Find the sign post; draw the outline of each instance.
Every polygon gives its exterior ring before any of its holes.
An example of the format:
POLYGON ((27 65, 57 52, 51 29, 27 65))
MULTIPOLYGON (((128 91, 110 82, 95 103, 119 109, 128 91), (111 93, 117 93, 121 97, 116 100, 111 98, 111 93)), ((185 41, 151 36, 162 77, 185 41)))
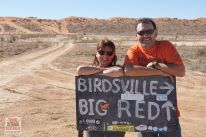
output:
POLYGON ((135 132, 139 131, 144 132, 166 132, 171 130, 171 126, 173 126, 177 123, 176 106, 176 83, 171 81, 169 78, 165 77, 158 76, 138 77, 124 77, 114 78, 103 76, 77 76, 76 79, 76 106, 77 126, 77 130, 81 131, 85 130, 92 131, 106 131, 129 132, 135 132))
POLYGON ((82 131, 78 131, 78 137, 83 137, 83 131, 81 130, 82 131))

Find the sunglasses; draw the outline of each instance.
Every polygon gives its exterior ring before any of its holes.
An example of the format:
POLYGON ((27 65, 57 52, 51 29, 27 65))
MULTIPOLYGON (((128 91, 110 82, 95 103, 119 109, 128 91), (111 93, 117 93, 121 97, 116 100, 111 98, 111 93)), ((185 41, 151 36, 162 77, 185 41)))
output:
POLYGON ((100 56, 105 55, 105 52, 107 56, 111 56, 115 53, 112 51, 106 51, 101 50, 97 51, 99 55, 102 55, 100 56))
POLYGON ((154 29, 151 29, 143 31, 138 31, 137 34, 141 36, 145 35, 146 34, 150 35, 154 33, 154 29))

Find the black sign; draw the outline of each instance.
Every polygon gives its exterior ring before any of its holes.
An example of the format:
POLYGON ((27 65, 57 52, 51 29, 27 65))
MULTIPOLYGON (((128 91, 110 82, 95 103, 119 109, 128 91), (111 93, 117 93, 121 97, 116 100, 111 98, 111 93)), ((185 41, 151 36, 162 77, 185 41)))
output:
POLYGON ((136 131, 147 132, 163 132, 170 131, 171 126, 175 126, 177 122, 176 107, 176 83, 171 81, 169 78, 165 77, 156 76, 142 77, 126 77, 114 78, 103 76, 77 76, 76 79, 76 104, 77 126, 78 130, 108 131, 132 132, 136 131))

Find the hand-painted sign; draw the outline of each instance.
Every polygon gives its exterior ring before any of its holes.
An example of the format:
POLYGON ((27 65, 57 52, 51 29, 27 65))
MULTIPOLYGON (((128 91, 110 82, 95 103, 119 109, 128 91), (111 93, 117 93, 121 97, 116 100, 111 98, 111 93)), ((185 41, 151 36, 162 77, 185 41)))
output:
POLYGON ((176 83, 171 81, 169 78, 165 77, 158 76, 140 77, 126 77, 114 78, 103 76, 77 76, 76 79, 76 104, 77 126, 78 131, 79 130, 110 131, 119 131, 126 132, 124 131, 158 132, 162 132, 169 131, 171 126, 175 125, 177 121, 176 108, 176 83))

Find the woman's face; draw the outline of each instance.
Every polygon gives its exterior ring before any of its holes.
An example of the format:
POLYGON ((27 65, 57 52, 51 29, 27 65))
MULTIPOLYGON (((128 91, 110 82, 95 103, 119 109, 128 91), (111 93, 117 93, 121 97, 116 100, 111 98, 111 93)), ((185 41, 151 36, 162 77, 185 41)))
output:
POLYGON ((110 47, 107 46, 97 51, 96 54, 97 59, 99 62, 99 66, 103 68, 109 67, 109 66, 112 62, 113 59, 115 55, 115 52, 113 51, 112 50, 110 47))

